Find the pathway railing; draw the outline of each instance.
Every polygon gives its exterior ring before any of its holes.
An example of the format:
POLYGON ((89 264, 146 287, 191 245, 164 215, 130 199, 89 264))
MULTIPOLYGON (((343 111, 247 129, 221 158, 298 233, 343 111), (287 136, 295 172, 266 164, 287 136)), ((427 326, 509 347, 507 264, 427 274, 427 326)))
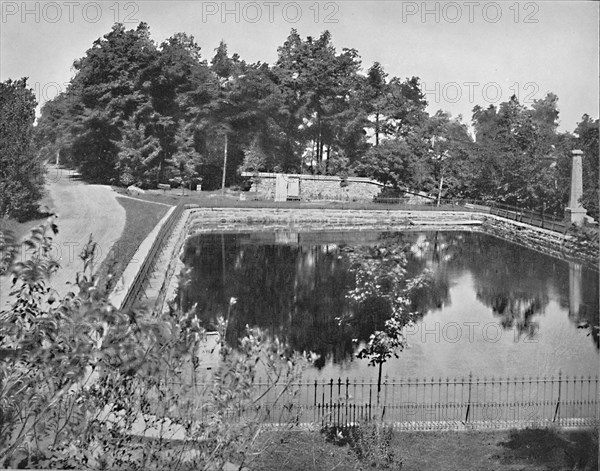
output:
MULTIPOLYGON (((550 377, 481 378, 470 376, 461 378, 409 379, 398 380, 386 378, 379 389, 376 381, 341 379, 302 381, 287 385, 257 381, 252 387, 252 396, 260 399, 255 402, 250 401, 230 409, 228 415, 229 420, 255 420, 276 425, 287 424, 314 424, 322 426, 349 427, 373 422, 404 430, 448 430, 465 428, 501 428, 535 426, 596 426, 599 422, 598 377, 572 377, 559 375, 550 377)), ((211 412, 208 399, 211 389, 211 384, 198 384, 189 400, 187 412, 182 410, 181 419, 202 421, 208 418, 211 412)))
POLYGON ((427 204, 407 204, 405 198, 376 198, 374 201, 378 203, 390 205, 400 205, 404 208, 409 209, 427 210, 434 211, 438 210, 451 211, 464 211, 481 212, 491 214, 531 225, 553 231, 563 233, 570 227, 569 223, 555 213, 548 213, 542 210, 536 211, 515 206, 491 201, 484 201, 468 199, 443 199, 438 207, 435 200, 431 199, 431 203, 427 204))

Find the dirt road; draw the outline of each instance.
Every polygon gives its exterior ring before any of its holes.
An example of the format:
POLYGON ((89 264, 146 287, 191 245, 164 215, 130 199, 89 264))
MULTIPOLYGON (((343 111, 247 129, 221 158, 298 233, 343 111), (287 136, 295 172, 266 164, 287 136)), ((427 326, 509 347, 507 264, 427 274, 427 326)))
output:
MULTIPOLYGON (((79 254, 89 239, 90 233, 98 244, 99 251, 95 264, 96 268, 103 260, 113 244, 119 239, 125 224, 125 210, 116 199, 117 194, 107 185, 88 184, 80 180, 74 171, 49 166, 46 188, 53 203, 52 209, 58 214, 57 223, 59 231, 54 241, 52 257, 60 261, 61 268, 50 280, 51 285, 61 296, 73 289, 66 282, 74 282, 77 271, 81 271, 83 267, 79 254)), ((6 294, 9 286, 7 278, 3 277, 0 281, 0 306, 5 307, 6 294)))

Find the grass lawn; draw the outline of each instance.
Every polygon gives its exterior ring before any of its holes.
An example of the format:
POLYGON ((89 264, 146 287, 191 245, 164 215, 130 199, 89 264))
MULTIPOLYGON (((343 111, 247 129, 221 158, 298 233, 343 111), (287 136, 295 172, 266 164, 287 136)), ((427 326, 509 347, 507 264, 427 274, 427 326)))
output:
POLYGON ((271 471, 285 469, 286 471, 384 469, 408 471, 462 471, 467 470, 490 471, 510 471, 527 470, 537 471, 584 470, 598 470, 598 432, 589 430, 557 431, 549 429, 526 429, 509 431, 429 432, 394 432, 387 436, 367 433, 349 444, 336 445, 317 432, 290 432, 265 436, 264 441, 274 443, 261 453, 249 467, 254 470, 271 471))
MULTIPOLYGON (((148 190, 142 194, 135 197, 147 201, 159 202, 174 205, 180 201, 205 207, 252 208, 270 208, 293 209, 301 208, 308 209, 333 209, 376 210, 401 209, 420 210, 432 210, 457 209, 453 206, 443 205, 438 207, 432 204, 422 205, 417 204, 403 205, 395 204, 391 205, 371 202, 347 202, 328 200, 319 200, 299 202, 290 201, 284 202, 276 202, 272 200, 251 200, 253 193, 249 192, 226 189, 223 195, 220 190, 198 192, 186 190, 183 195, 181 189, 173 189, 169 190, 148 190)), ((112 187, 117 193, 128 194, 126 189, 118 187, 112 187)), ((470 211, 462 206, 460 211, 470 211)))
POLYGON ((112 289, 123 273, 139 246, 170 208, 162 204, 157 204, 145 201, 128 198, 117 197, 118 202, 124 207, 126 214, 126 219, 124 228, 120 238, 113 246, 96 272, 102 281, 110 274, 112 274, 109 283, 109 288, 112 289))

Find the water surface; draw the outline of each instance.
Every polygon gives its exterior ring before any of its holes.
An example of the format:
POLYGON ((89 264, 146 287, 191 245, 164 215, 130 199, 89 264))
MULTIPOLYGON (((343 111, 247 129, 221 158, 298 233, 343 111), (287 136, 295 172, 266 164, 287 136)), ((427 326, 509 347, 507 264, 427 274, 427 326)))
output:
POLYGON ((476 232, 336 233, 276 233, 210 234, 195 236, 187 241, 184 254, 187 274, 178 298, 183 309, 194 309, 206 328, 213 329, 218 317, 228 318, 227 340, 232 342, 243 333, 246 325, 258 326, 287 341, 296 351, 310 351, 319 354, 319 360, 306 376, 313 377, 375 377, 376 370, 354 356, 357 350, 391 314, 384 303, 374 299, 359 308, 348 299, 348 293, 356 287, 356 275, 351 268, 352 258, 376 247, 400 247, 406 259, 406 278, 410 279, 429 270, 430 285, 412 298, 413 309, 420 312, 414 325, 405 330, 409 346, 395 359, 390 359, 383 371, 393 377, 456 377, 470 374, 491 377, 556 375, 559 370, 568 375, 596 375, 599 367, 598 340, 583 325, 598 322, 598 273, 576 264, 566 262, 494 237, 476 232), (230 307, 231 297, 238 302, 230 307))

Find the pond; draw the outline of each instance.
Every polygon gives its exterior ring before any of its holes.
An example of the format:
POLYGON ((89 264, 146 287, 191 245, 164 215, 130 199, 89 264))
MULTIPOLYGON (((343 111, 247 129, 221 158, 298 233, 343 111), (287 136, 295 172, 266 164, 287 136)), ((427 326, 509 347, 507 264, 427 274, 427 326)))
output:
POLYGON ((355 356, 357 352, 390 315, 389 306, 375 295, 359 304, 350 297, 357 287, 357 264, 372 259, 373 251, 398 258, 402 278, 408 281, 426 273, 427 287, 416 290, 410 298, 410 309, 416 313, 414 324, 405 328, 407 348, 384 365, 384 374, 397 378, 461 377, 470 374, 491 377, 556 375, 559 370, 568 375, 597 375, 599 363, 599 339, 585 326, 598 324, 598 272, 479 232, 462 231, 383 233, 379 232, 202 234, 188 239, 183 254, 186 273, 177 299, 184 310, 194 308, 206 329, 213 329, 219 317, 228 318, 227 340, 232 343, 244 333, 246 325, 260 327, 285 340, 296 350, 315 352, 320 358, 305 376, 313 378, 373 378, 377 370, 355 356), (237 302, 230 306, 231 297, 237 302))

